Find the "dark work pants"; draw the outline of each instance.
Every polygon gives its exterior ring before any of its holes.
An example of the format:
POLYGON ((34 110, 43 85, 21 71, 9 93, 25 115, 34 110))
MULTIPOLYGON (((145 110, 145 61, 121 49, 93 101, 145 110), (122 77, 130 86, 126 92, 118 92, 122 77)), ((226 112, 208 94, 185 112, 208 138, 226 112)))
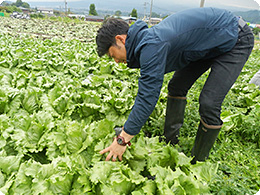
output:
POLYGON ((210 69, 209 75, 205 83, 200 95, 199 102, 200 106, 199 111, 201 118, 206 124, 211 125, 222 125, 222 121, 220 118, 221 110, 221 106, 224 99, 226 95, 236 80, 240 73, 244 65, 248 59, 250 55, 254 45, 254 37, 252 32, 250 28, 246 25, 239 33, 238 39, 236 44, 232 50, 217 57, 212 59, 205 60, 201 60, 193 62, 184 68, 180 70, 176 71, 169 83, 168 86, 169 95, 172 96, 184 97, 187 95, 188 91, 199 77, 209 69, 210 69))

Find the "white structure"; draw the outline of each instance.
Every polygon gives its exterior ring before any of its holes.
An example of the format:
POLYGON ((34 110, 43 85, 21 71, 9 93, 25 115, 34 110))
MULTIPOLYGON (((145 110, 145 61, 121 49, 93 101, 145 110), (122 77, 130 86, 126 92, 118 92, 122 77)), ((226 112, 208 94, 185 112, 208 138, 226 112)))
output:
POLYGON ((130 24, 133 22, 134 22, 138 19, 136 17, 126 16, 121 16, 117 17, 116 15, 116 18, 119 18, 130 24))
POLYGON ((54 14, 54 13, 53 9, 45 8, 37 8, 37 12, 39 13, 46 14, 54 14))
MULTIPOLYGON (((151 18, 150 21, 150 25, 155 25, 162 21, 162 18, 151 18)), ((149 18, 145 18, 147 19, 144 19, 144 22, 149 23, 149 18)))
POLYGON ((87 15, 74 14, 68 14, 68 17, 75 18, 85 18, 86 16, 87 15))

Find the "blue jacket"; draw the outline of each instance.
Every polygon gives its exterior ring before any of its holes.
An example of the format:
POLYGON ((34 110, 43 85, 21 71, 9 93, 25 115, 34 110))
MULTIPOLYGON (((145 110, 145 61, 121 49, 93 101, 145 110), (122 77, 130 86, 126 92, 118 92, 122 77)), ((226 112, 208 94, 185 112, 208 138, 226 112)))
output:
POLYGON ((215 57, 231 50, 236 44, 238 36, 238 18, 228 11, 215 8, 195 8, 176 13, 168 17, 158 24, 150 28, 143 21, 139 20, 129 28, 125 45, 127 53, 127 65, 131 68, 140 68, 140 76, 138 84, 138 93, 132 110, 124 126, 124 130, 131 135, 138 134, 140 130, 154 109, 159 97, 165 73, 181 69, 193 62, 202 59, 207 59, 215 57))

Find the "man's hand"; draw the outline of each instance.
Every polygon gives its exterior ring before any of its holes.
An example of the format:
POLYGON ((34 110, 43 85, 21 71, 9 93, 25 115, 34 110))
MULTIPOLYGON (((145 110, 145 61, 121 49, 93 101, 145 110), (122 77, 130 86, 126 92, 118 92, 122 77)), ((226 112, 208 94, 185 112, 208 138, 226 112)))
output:
MULTIPOLYGON (((116 161, 117 159, 118 158, 121 162, 122 160, 122 155, 123 155, 125 151, 127 146, 122 146, 118 144, 116 139, 114 139, 113 143, 108 147, 101 151, 100 150, 100 154, 103 154, 109 152, 109 153, 106 158, 106 161, 109 161, 111 158, 112 156, 112 161, 116 161)), ((134 136, 130 135, 123 131, 120 134, 120 136, 124 137, 125 141, 127 142, 131 140, 134 136)))
POLYGON ((106 161, 109 161, 111 158, 112 156, 112 161, 116 161, 118 156, 118 158, 121 162, 122 160, 122 156, 125 151, 127 146, 122 146, 118 144, 116 139, 114 139, 113 143, 108 147, 101 151, 100 150, 100 154, 105 154, 103 153, 109 152, 109 153, 106 158, 106 161))

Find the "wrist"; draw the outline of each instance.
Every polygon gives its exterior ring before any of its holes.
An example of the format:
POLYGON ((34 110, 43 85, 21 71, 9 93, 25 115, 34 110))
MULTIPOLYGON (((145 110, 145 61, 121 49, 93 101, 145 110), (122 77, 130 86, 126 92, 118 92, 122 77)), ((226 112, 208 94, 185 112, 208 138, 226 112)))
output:
POLYGON ((125 142, 129 142, 134 136, 126 133, 123 129, 122 132, 121 131, 120 136, 124 138, 125 140, 125 142))
POLYGON ((126 142, 124 138, 125 137, 123 137, 119 135, 116 137, 116 139, 117 143, 122 146, 128 146, 126 145, 131 146, 131 142, 130 141, 126 142))

